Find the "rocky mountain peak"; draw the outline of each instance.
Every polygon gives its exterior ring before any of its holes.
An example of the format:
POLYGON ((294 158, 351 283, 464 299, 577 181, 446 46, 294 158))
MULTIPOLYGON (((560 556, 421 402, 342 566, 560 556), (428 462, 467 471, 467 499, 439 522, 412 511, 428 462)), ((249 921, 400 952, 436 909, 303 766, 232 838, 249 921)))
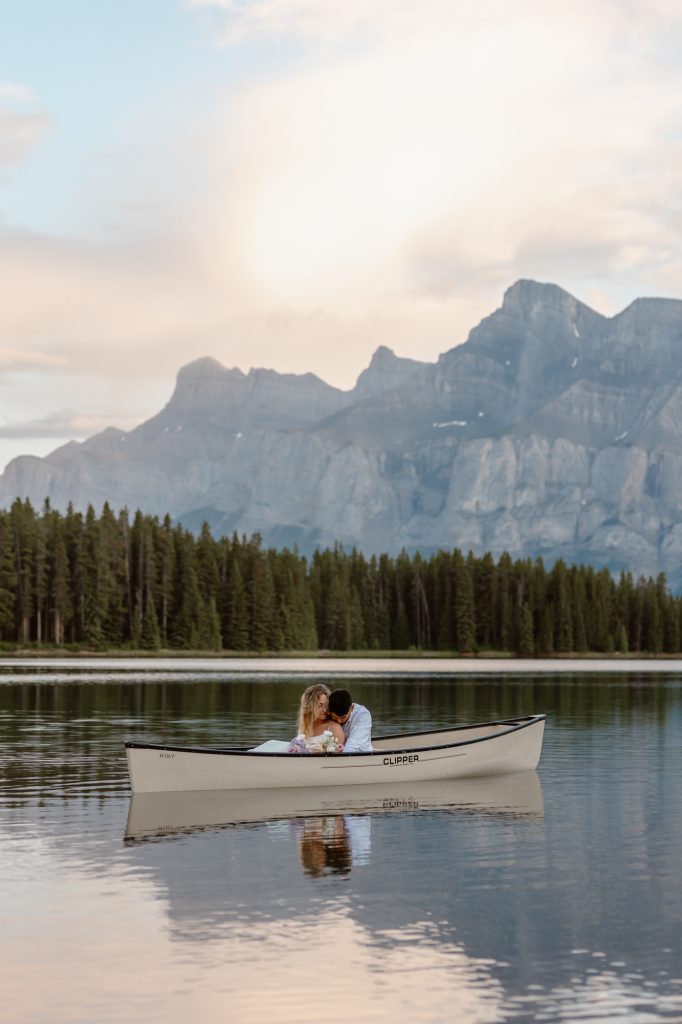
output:
POLYGON ((238 393, 246 379, 246 375, 238 368, 227 369, 215 359, 207 356, 199 358, 180 368, 177 375, 175 389, 166 409, 179 412, 203 408, 207 410, 222 405, 228 395, 238 393))
POLYGON ((394 350, 385 345, 380 345, 376 350, 373 355, 370 362, 370 368, 393 364, 398 358, 395 353, 394 350))
POLYGON ((488 320, 498 319, 509 326, 515 324, 525 335, 529 332, 535 335, 553 339, 557 336, 565 335, 572 339, 579 339, 589 332, 598 331, 606 321, 604 317, 555 284, 522 279, 518 281, 506 291, 501 307, 488 320))
POLYGON ((612 331, 619 336, 622 342, 640 346, 644 345, 657 352, 662 349, 679 359, 682 348, 682 301, 662 298, 638 298, 611 320, 612 331))
POLYGON ((501 309, 509 311, 513 310, 527 312, 531 311, 541 305, 545 308, 564 306, 575 307, 578 303, 574 296, 555 284, 540 282, 529 279, 519 279, 505 291, 501 309))
MULTIPOLYGON (((553 373, 553 368, 569 367, 603 332, 608 320, 558 286, 527 280, 519 280, 506 291, 501 306, 471 331, 465 349, 503 364, 523 377, 522 385, 527 388, 531 379, 540 374, 545 378, 553 373)), ((458 351, 454 349, 447 357, 458 351)))
POLYGON ((213 357, 209 356, 203 356, 194 360, 180 368, 177 375, 178 382, 206 378, 217 377, 221 377, 226 373, 233 373, 244 376, 241 370, 237 368, 229 370, 213 357))
POLYGON ((389 391, 400 385, 417 370, 430 364, 416 360, 397 356, 393 350, 385 345, 381 345, 375 351, 368 367, 359 376, 353 394, 357 397, 367 397, 389 391))

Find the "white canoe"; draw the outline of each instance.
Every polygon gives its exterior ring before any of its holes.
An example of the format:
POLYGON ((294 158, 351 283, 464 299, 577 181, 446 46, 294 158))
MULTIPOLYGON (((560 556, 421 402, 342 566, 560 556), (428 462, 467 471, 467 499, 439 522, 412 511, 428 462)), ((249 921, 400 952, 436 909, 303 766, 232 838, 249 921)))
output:
POLYGON ((372 753, 304 755, 262 752, 233 748, 202 748, 129 742, 125 743, 132 793, 260 789, 429 781, 520 772, 536 768, 540 757, 545 721, 544 714, 516 719, 373 739, 372 753))
POLYGON ((535 770, 520 773, 469 779, 392 783, 376 785, 194 792, 136 793, 130 800, 125 836, 125 840, 140 840, 177 834, 218 829, 246 823, 354 815, 411 813, 436 810, 453 813, 483 813, 497 816, 541 820, 543 816, 543 802, 540 781, 535 770))

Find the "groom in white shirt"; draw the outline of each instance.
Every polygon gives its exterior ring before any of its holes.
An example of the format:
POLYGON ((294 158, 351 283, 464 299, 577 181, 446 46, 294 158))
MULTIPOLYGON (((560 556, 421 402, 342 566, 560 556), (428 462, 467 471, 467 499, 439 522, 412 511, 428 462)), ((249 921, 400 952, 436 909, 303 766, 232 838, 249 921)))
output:
POLYGON ((332 691, 329 697, 328 714, 331 719, 341 725, 344 731, 345 739, 343 753, 372 752, 371 735, 372 720, 370 713, 366 707, 353 702, 350 692, 342 689, 332 691))

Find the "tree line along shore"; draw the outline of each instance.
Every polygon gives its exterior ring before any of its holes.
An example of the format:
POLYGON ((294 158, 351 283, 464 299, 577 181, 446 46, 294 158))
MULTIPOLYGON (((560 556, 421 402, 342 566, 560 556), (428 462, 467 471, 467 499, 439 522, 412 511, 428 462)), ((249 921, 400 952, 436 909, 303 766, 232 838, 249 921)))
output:
POLYGON ((18 498, 9 510, 0 511, 0 649, 214 652, 416 652, 495 653, 528 656, 619 652, 658 655, 679 653, 682 630, 682 598, 672 595, 663 576, 636 579, 625 571, 617 579, 607 570, 557 561, 549 570, 540 558, 533 560, 441 550, 427 557, 414 554, 368 556, 336 546, 305 557, 296 550, 264 548, 260 536, 213 537, 206 524, 197 536, 166 518, 103 508, 101 513, 53 510, 47 501, 40 512, 18 498))

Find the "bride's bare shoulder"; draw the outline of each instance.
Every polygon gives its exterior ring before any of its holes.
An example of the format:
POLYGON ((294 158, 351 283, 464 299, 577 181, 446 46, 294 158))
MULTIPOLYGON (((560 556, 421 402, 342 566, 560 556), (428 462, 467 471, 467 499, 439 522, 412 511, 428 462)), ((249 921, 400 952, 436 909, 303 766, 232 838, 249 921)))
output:
POLYGON ((327 721, 327 729, 331 731, 333 735, 337 742, 344 743, 345 739, 344 733, 342 727, 337 723, 333 721, 327 721))

